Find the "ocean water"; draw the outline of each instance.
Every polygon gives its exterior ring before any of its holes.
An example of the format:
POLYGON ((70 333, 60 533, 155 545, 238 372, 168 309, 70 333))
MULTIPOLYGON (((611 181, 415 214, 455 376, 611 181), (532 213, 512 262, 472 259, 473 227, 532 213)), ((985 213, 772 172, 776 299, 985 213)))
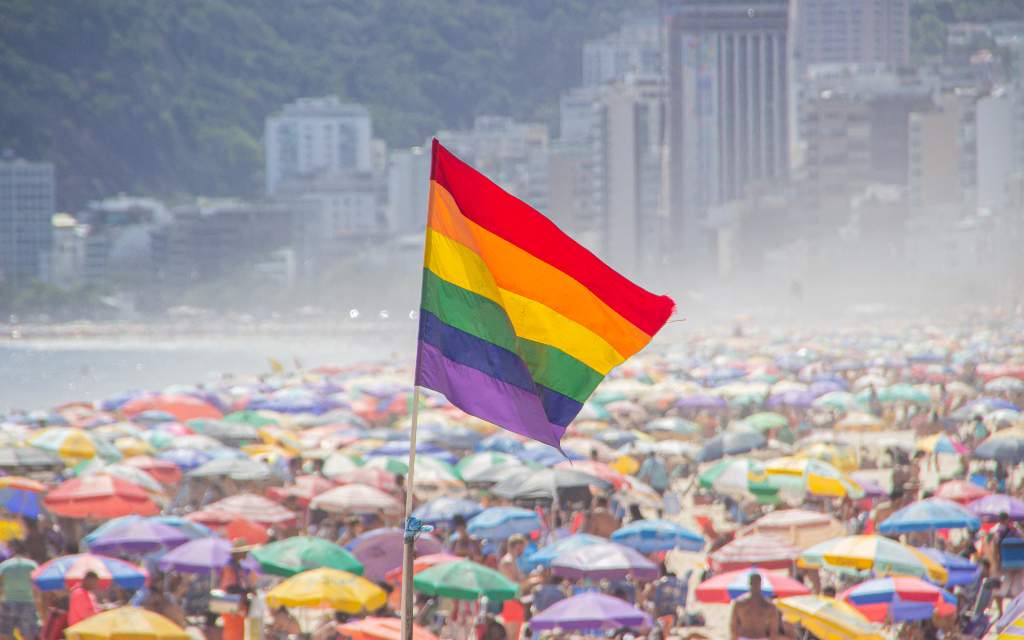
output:
POLYGON ((65 402, 98 400, 130 389, 159 389, 172 384, 188 384, 218 380, 223 373, 256 374, 269 371, 269 357, 292 369, 296 357, 305 368, 331 364, 341 365, 364 362, 413 360, 416 337, 411 327, 398 330, 365 331, 349 337, 313 337, 309 336, 244 338, 232 336, 206 337, 199 339, 133 338, 127 339, 102 338, 0 341, 0 413, 15 409, 45 409, 65 402))

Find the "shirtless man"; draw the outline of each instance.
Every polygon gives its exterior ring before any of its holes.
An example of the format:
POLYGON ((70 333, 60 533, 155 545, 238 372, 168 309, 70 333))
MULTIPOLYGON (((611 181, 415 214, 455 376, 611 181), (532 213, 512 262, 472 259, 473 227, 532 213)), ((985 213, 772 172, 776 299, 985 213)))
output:
POLYGON ((609 538, 613 532, 620 528, 620 522, 609 509, 609 502, 607 497, 603 496, 598 496, 595 501, 595 506, 587 515, 585 519, 584 532, 592 535, 609 538))
POLYGON ((774 606, 764 595, 761 588, 761 576, 757 573, 751 573, 749 577, 749 593, 739 598, 734 602, 730 619, 730 640, 776 640, 780 638, 779 631, 779 612, 774 606))
POLYGON ((521 534, 515 534, 508 539, 507 548, 507 553, 500 559, 498 567, 499 572, 514 583, 519 584, 523 581, 523 577, 517 562, 525 549, 525 537, 521 534))

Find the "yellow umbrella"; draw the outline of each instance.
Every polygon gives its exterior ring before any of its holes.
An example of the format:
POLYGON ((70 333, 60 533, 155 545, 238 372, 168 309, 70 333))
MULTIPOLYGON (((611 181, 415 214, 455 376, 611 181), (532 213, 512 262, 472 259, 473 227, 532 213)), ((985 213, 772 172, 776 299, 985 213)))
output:
POLYGON ((928 579, 937 584, 945 584, 948 579, 948 570, 915 548, 879 535, 855 535, 836 538, 820 543, 805 550, 797 559, 797 565, 804 568, 815 568, 824 567, 843 572, 872 572, 878 575, 910 575, 928 579))
POLYGON ((884 424, 882 420, 877 417, 867 413, 859 412, 852 412, 847 415, 835 425, 836 429, 851 431, 878 431, 884 429, 884 424))
POLYGON ((756 479, 781 488, 798 487, 813 495, 832 497, 846 497, 859 498, 864 496, 863 489, 854 481, 829 464, 815 458, 781 457, 764 464, 764 477, 756 479))
POLYGON ((148 610, 134 607, 121 607, 99 613, 66 629, 64 633, 68 640, 189 640, 190 636, 181 628, 166 617, 148 610))
POLYGON ((859 465, 856 452, 854 448, 833 443, 818 442, 803 448, 796 453, 795 457, 818 459, 831 465, 842 472, 847 473, 858 469, 859 465))
POLYGON ((622 455, 609 465, 620 473, 626 475, 631 475, 636 474, 639 470, 640 464, 634 457, 627 455, 622 455))
POLYGON ((792 623, 798 623, 821 640, 884 640, 880 627, 872 623, 851 605, 831 597, 812 595, 804 595, 778 599, 774 603, 782 614, 785 621, 792 623))
POLYGON ((282 582, 268 592, 266 598, 268 604, 273 607, 283 606, 292 607, 327 608, 350 614, 359 614, 379 609, 386 604, 387 596, 383 590, 372 582, 348 572, 334 569, 322 568, 300 573, 282 582))
POLYGON ((298 455, 303 448, 301 443, 295 435, 282 428, 271 425, 267 425, 259 429, 259 435, 266 445, 275 445, 287 451, 292 455, 298 455))
POLYGON ((152 454, 156 451, 149 443, 137 437, 132 436, 118 437, 114 442, 114 446, 127 458, 152 454))
POLYGON ((1024 615, 1019 615, 1014 620, 1004 627, 995 640, 1020 640, 1024 635, 1024 615))

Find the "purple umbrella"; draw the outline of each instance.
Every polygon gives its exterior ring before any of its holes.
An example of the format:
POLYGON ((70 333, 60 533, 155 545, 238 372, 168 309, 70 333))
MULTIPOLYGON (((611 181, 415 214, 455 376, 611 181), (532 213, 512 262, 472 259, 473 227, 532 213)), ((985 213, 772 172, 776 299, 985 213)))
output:
POLYGON ((856 471, 849 474, 852 479, 856 481, 864 491, 866 497, 874 498, 888 495, 888 492, 881 487, 871 473, 867 473, 856 471))
POLYGON ((163 549, 170 549, 189 541, 190 537, 177 528, 158 522, 150 520, 141 520, 132 522, 128 522, 123 526, 114 528, 101 534, 89 542, 89 548, 91 552, 111 555, 117 553, 147 553, 163 549))
MULTIPOLYGON (((359 535, 346 547, 364 566, 363 577, 375 582, 383 582, 387 572, 402 565, 404 532, 398 528, 381 528, 359 535)), ((442 545, 437 538, 429 534, 422 534, 416 539, 415 550, 416 556, 439 553, 442 551, 442 545)))
POLYGON ((677 402, 677 407, 688 409, 724 409, 727 405, 726 401, 721 397, 709 395, 700 394, 684 397, 677 402))
POLYGON ((794 389, 773 395, 769 398, 767 403, 769 407, 775 407, 784 406, 804 408, 809 407, 814 398, 812 394, 806 391, 802 391, 794 389))
POLYGON ((1001 513, 1008 513, 1010 520, 1024 520, 1024 502, 1005 494, 991 494, 967 504, 967 509, 984 521, 992 521, 997 519, 1001 513))
POLYGON ((833 380, 820 380, 811 383, 808 388, 807 394, 808 393, 815 398, 819 397, 829 392, 845 390, 846 386, 833 380))
POLYGON ((610 542, 585 546, 568 552, 557 557, 550 565, 556 575, 572 579, 620 579, 631 575, 641 580, 652 580, 657 578, 659 573, 656 565, 634 549, 615 543, 610 542))
POLYGON ((161 558, 159 564, 160 570, 188 573, 204 574, 219 570, 229 562, 231 556, 232 544, 223 538, 210 537, 190 541, 170 551, 161 558))
POLYGON ((553 629, 574 630, 611 630, 623 627, 638 628, 646 628, 652 626, 651 617, 623 600, 596 592, 586 592, 562 600, 550 606, 541 613, 533 617, 528 623, 532 630, 549 630, 553 629))

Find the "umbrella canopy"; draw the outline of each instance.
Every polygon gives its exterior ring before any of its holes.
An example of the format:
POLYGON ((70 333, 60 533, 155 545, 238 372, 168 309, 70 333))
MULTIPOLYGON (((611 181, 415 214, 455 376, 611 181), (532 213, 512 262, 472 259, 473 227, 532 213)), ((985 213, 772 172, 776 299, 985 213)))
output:
POLYGON ((742 423, 756 430, 764 432, 782 428, 788 426, 789 422, 785 416, 775 412, 759 412, 742 419, 742 423))
MULTIPOLYGON (((204 509, 202 517, 195 518, 199 523, 210 525, 226 525, 234 520, 241 519, 249 520, 266 526, 283 525, 294 521, 296 517, 294 513, 271 500, 265 497, 249 493, 241 493, 220 500, 209 505, 204 509)), ((196 512, 193 516, 201 512, 196 512)))
POLYGON ((638 629, 652 626, 652 620, 650 616, 632 605, 618 598, 596 592, 586 592, 565 599, 555 603, 530 619, 529 624, 530 628, 536 630, 615 630, 625 627, 638 629))
POLYGON ((583 533, 578 533, 560 539, 539 549, 525 558, 523 563, 532 569, 538 566, 549 567, 554 560, 562 555, 585 546, 608 543, 607 539, 601 537, 583 533))
POLYGON ((32 572, 32 580, 41 591, 52 591, 71 588, 80 583, 87 572, 95 572, 102 588, 113 586, 131 590, 141 588, 148 580, 148 573, 142 568, 118 559, 100 555, 88 554, 74 554, 53 559, 41 565, 32 572))
POLYGON ((752 494, 756 496, 775 496, 779 489, 768 484, 764 479, 764 466, 761 462, 747 458, 728 458, 715 463, 698 476, 700 485, 722 495, 739 496, 752 494))
POLYGON ((44 505, 51 513, 71 518, 112 518, 128 514, 145 515, 156 515, 160 510, 143 488, 114 476, 97 474, 79 477, 66 481, 48 493, 44 499, 44 505))
POLYGON ((559 463, 554 467, 557 469, 565 469, 579 472, 593 476, 611 484, 614 489, 618 490, 622 488, 626 482, 624 475, 608 464, 593 460, 580 460, 576 461, 568 460, 559 463))
POLYGON ((517 533, 528 534, 541 528, 542 524, 537 513, 531 510, 515 507, 492 507, 483 511, 468 522, 468 530, 471 535, 487 540, 504 540, 517 533))
POLYGON ((810 594, 810 590, 800 582, 779 573, 754 568, 729 572, 714 576, 698 585, 695 594, 699 602, 727 604, 748 593, 751 574, 756 573, 760 575, 762 592, 768 599, 810 594))
POLYGON ((936 491, 935 496, 962 504, 967 504, 991 494, 987 489, 967 480, 952 480, 944 483, 939 486, 936 491))
POLYGON ((269 466, 254 459, 222 458, 211 460, 188 472, 186 476, 190 478, 227 478, 238 481, 261 481, 271 479, 273 472, 269 466))
POLYGON ((155 520, 143 519, 133 522, 127 522, 118 527, 112 528, 89 540, 88 545, 91 552, 110 554, 118 553, 141 554, 176 547, 190 540, 189 536, 180 530, 155 520))
POLYGON ((947 454, 960 455, 969 452, 969 449, 958 440, 945 433, 938 433, 917 440, 915 445, 918 450, 933 454, 947 454))
POLYGON ((882 420, 875 416, 867 413, 857 412, 851 412, 834 425, 836 429, 850 431, 876 431, 881 430, 884 426, 882 420))
POLYGON ((100 612, 67 628, 64 633, 67 640, 188 640, 192 637, 168 618, 146 609, 128 606, 100 612))
POLYGON ((788 489, 802 491, 816 496, 861 498, 864 494, 863 489, 853 480, 828 463, 812 458, 785 457, 772 460, 764 465, 764 482, 781 490, 788 489))
POLYGON ((500 481, 490 490, 494 495, 511 500, 562 500, 570 502, 583 501, 589 498, 591 488, 606 492, 613 487, 610 483, 588 473, 563 469, 548 468, 539 470, 524 470, 520 473, 500 481))
POLYGON ((737 538, 723 546, 709 556, 712 567, 716 572, 734 571, 752 567, 767 569, 790 569, 801 550, 781 538, 770 534, 755 534, 737 538))
POLYGON ((704 548, 705 541, 703 537, 675 523, 664 520, 637 520, 613 532, 611 536, 612 541, 634 549, 645 554, 674 549, 680 549, 688 551, 699 551, 704 548))
POLYGON ((859 468, 858 458, 856 448, 835 443, 817 442, 801 448, 794 456, 799 457, 816 459, 831 465, 843 473, 849 473, 859 468))
POLYGON ((158 411, 171 415, 176 420, 184 422, 191 419, 202 418, 218 419, 222 417, 222 412, 210 403, 195 397, 186 395, 158 395, 139 397, 131 400, 121 406, 120 411, 125 416, 132 417, 145 412, 158 411))
POLYGON ((427 502, 414 510, 413 516, 423 521, 432 524, 451 522, 456 516, 460 516, 468 520, 482 512, 483 508, 478 502, 463 498, 441 497, 427 502))
POLYGON ((964 528, 975 530, 980 527, 980 521, 971 511, 957 503, 941 498, 930 498, 916 502, 896 511, 879 525, 878 530, 883 533, 893 534, 944 529, 964 528))
POLYGON ((604 579, 617 579, 632 576, 641 580, 652 580, 658 578, 658 567, 643 555, 632 548, 613 542, 606 542, 597 544, 583 546, 574 550, 565 552, 557 557, 550 565, 556 575, 572 579, 588 578, 593 580, 604 579))
POLYGON ((312 499, 318 495, 336 486, 333 482, 316 475, 303 475, 297 477, 292 485, 281 487, 272 487, 267 490, 267 495, 273 499, 283 501, 289 497, 294 498, 302 505, 308 506, 312 499))
MULTIPOLYGON (((397 618, 375 617, 367 617, 361 619, 337 625, 337 630, 341 636, 353 640, 401 640, 401 620, 397 618)), ((439 640, 438 637, 418 625, 413 624, 412 640, 439 640)))
POLYGON ((328 478, 333 479, 337 479, 360 467, 361 463, 358 461, 358 457, 339 452, 335 452, 326 458, 324 462, 322 472, 328 478))
POLYGON ((973 453, 974 458, 986 460, 992 460, 1009 464, 1016 464, 1024 460, 1024 435, 1017 431, 1008 433, 1002 432, 995 433, 977 446, 973 453))
POLYGON ((698 462, 707 462, 719 459, 727 455, 738 455, 762 448, 767 445, 767 439, 761 434, 754 431, 736 431, 717 435, 706 442, 699 451, 696 458, 698 462))
POLYGON ((121 459, 122 455, 113 445, 97 434, 80 428, 62 427, 57 427, 44 430, 29 438, 28 442, 33 446, 58 456, 67 463, 72 464, 95 457, 99 457, 109 461, 116 461, 121 459))
POLYGON ((1024 520, 1024 501, 1004 494, 993 494, 978 499, 967 505, 967 509, 981 520, 987 522, 996 521, 1002 513, 1006 513, 1011 520, 1024 520))
POLYGON ((456 466, 456 470, 466 482, 476 482, 475 478, 491 472, 497 468, 515 468, 522 467, 522 462, 513 454, 496 451, 484 451, 467 456, 461 459, 456 466))
POLYGON ((881 628, 873 624, 858 611, 847 603, 830 597, 813 595, 803 595, 776 600, 774 604, 782 614, 785 621, 792 623, 798 623, 817 637, 823 640, 885 640, 881 628))
MULTIPOLYGON (((402 565, 404 532, 398 528, 382 528, 369 531, 358 536, 346 547, 364 567, 364 576, 375 582, 383 581, 387 572, 402 565)), ((415 549, 416 556, 440 553, 442 549, 440 541, 431 534, 422 534, 416 538, 415 549)))
POLYGON ((414 576, 413 583, 416 590, 422 593, 462 600, 475 600, 481 597, 486 597, 491 601, 499 602, 517 597, 519 587, 500 573, 482 565, 468 560, 454 562, 441 564, 425 570, 414 576))
POLYGON ((315 568, 326 568, 337 569, 360 576, 363 572, 363 566, 349 551, 336 544, 325 539, 305 536, 297 536, 265 545, 252 551, 250 556, 259 563, 261 571, 268 574, 287 577, 315 568))
POLYGON ((942 567, 914 548, 878 535, 857 535, 837 538, 823 542, 804 551, 798 558, 798 565, 804 567, 822 567, 840 571, 853 572, 863 572, 870 571, 880 575, 908 575, 927 578, 939 584, 944 584, 948 579, 948 572, 942 567))
POLYGON ((310 503, 311 508, 318 509, 334 513, 349 513, 353 514, 382 512, 389 513, 399 513, 403 507, 396 498, 380 490, 370 486, 361 484, 347 484, 327 491, 316 496, 310 503))
POLYGON ((973 583, 978 578, 980 571, 978 566, 962 556, 932 548, 918 547, 918 551, 931 560, 944 568, 948 573, 948 578, 943 585, 949 587, 973 583))
POLYGON ((324 608, 355 615, 378 610, 386 604, 387 596, 385 591, 365 578, 341 570, 326 568, 321 568, 303 572, 288 578, 266 593, 266 602, 272 607, 284 606, 289 607, 324 608))
MULTIPOLYGON (((451 562, 461 561, 463 558, 443 552, 440 553, 423 555, 414 559, 413 570, 414 575, 436 565, 451 562)), ((400 566, 388 571, 385 575, 386 583, 396 586, 402 585, 402 567, 400 566)))
POLYGON ((232 548, 232 544, 227 540, 216 537, 208 537, 193 540, 185 543, 166 553, 159 561, 159 566, 162 571, 172 571, 184 573, 206 574, 218 571, 230 561, 232 548))
POLYGON ((919 578, 905 576, 872 579, 849 588, 839 595, 839 599, 852 605, 870 621, 890 623, 930 619, 935 615, 952 615, 956 610, 956 598, 948 592, 919 578))
POLYGON ((34 447, 14 447, 6 446, 0 448, 0 469, 52 469, 64 467, 63 461, 56 455, 34 447))
POLYGON ((12 514, 21 515, 31 517, 37 517, 40 513, 40 494, 46 490, 46 485, 34 480, 18 476, 0 477, 0 507, 12 514))

